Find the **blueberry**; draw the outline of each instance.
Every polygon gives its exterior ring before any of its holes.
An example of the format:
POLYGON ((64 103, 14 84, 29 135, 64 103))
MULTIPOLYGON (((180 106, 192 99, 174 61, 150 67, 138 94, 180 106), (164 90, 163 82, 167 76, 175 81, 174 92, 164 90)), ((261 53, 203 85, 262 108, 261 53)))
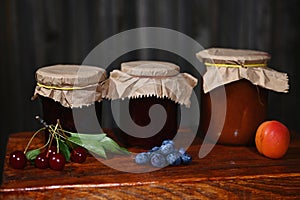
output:
POLYGON ((175 151, 175 149, 174 144, 168 143, 164 145, 163 144, 160 148, 160 151, 163 155, 167 155, 175 151))
POLYGON ((181 163, 181 155, 180 153, 175 151, 175 152, 172 153, 167 155, 166 159, 170 165, 175 166, 180 165, 181 163))
POLYGON ((150 151, 149 149, 149 152, 155 152, 159 150, 161 148, 157 146, 153 147, 150 151))
POLYGON ((150 161, 153 167, 156 167, 161 168, 167 166, 167 162, 165 158, 162 154, 158 153, 152 153, 151 156, 150 161))
POLYGON ((187 164, 191 163, 192 159, 192 158, 189 154, 185 152, 181 157, 181 158, 183 164, 187 164))
POLYGON ((161 145, 170 144, 174 145, 174 142, 171 140, 165 140, 161 143, 163 144, 161 145))
POLYGON ((185 153, 185 149, 183 148, 181 148, 177 151, 182 155, 185 153))
POLYGON ((141 153, 137 154, 135 158, 135 162, 138 164, 147 164, 149 161, 150 157, 148 153, 142 152, 144 153, 141 153))

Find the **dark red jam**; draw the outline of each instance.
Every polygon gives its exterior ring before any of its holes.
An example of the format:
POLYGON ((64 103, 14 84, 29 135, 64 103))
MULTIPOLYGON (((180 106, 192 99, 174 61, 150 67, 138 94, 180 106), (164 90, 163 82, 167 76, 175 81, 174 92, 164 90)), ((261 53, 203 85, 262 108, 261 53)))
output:
MULTIPOLYGON (((133 122, 140 126, 147 126, 151 121, 149 114, 149 110, 153 105, 158 104, 162 106, 165 110, 167 115, 165 123, 160 131, 154 135, 149 137, 135 137, 122 131, 121 132, 118 137, 124 145, 129 146, 136 146, 144 148, 149 149, 155 146, 160 146, 163 140, 168 139, 172 139, 176 135, 178 128, 178 116, 177 118, 178 110, 178 104, 171 100, 163 98, 149 97, 145 98, 129 99, 129 112, 133 122)), ((120 113, 121 118, 120 120, 122 125, 122 115, 125 113, 120 113)), ((121 105, 125 106, 121 99, 121 105)), ((132 131, 138 131, 137 129, 132 131)))
POLYGON ((101 102, 95 102, 95 106, 84 106, 81 108, 71 108, 62 106, 59 102, 57 102, 50 98, 39 96, 42 102, 43 116, 44 121, 49 125, 51 124, 56 125, 58 118, 61 125, 64 130, 72 132, 93 133, 99 133, 100 131, 98 129, 101 124, 101 102), (94 119, 88 116, 95 113, 96 112, 97 119, 92 120, 90 119, 94 119), (74 116, 77 118, 75 123, 74 116))

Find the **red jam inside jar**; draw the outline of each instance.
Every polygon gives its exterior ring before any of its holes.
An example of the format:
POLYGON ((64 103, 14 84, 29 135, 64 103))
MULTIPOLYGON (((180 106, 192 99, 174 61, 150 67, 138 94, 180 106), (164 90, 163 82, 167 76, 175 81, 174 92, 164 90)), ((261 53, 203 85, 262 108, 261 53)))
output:
MULTIPOLYGON (((154 135, 146 138, 137 137, 130 135, 130 133, 123 132, 119 136, 120 140, 126 146, 137 146, 150 149, 155 146, 160 146, 163 140, 170 139, 174 138, 177 132, 178 128, 178 117, 177 119, 178 107, 179 105, 173 101, 169 99, 152 97, 145 98, 129 99, 129 113, 131 118, 135 124, 139 126, 144 127, 150 124, 151 120, 149 115, 149 111, 152 106, 157 105, 161 105, 164 110, 165 108, 166 114, 166 120, 164 124, 160 130, 154 135)), ((139 131, 131 127, 130 129, 134 132, 139 131)), ((121 127, 122 125, 122 119, 121 120, 121 127)), ((122 112, 120 117, 122 118, 122 112)), ((122 107, 122 101, 121 104, 122 107)))
POLYGON ((80 108, 73 108, 73 109, 66 107, 62 106, 59 102, 55 102, 53 99, 41 96, 39 96, 42 102, 43 118, 46 123, 55 125, 58 119, 64 130, 72 132, 78 132, 79 128, 79 132, 90 133, 88 132, 95 133, 95 123, 101 125, 102 120, 101 118, 102 102, 95 102, 95 105, 87 106, 80 108), (97 121, 91 121, 91 119, 88 115, 96 112, 97 121), (76 115, 76 119, 74 121, 74 115, 76 115))

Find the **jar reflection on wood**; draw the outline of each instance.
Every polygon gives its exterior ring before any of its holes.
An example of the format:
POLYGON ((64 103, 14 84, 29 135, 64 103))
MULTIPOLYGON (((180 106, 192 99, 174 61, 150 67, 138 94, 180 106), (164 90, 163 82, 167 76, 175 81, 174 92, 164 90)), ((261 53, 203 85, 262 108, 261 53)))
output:
POLYGON ((267 67, 267 62, 270 58, 269 53, 250 50, 242 50, 215 48, 204 50, 197 53, 197 58, 206 65, 206 71, 203 77, 203 90, 201 96, 201 123, 200 131, 212 140, 221 144, 234 145, 249 145, 254 144, 256 130, 261 123, 266 120, 267 110, 268 89, 280 92, 288 92, 288 78, 286 74, 278 72, 267 67), (212 113, 212 110, 219 112, 225 111, 225 113, 212 113), (214 98, 214 105, 212 105, 212 95, 214 98), (226 104, 221 103, 225 97, 226 104), (225 114, 225 120, 221 117, 225 114), (213 110, 211 106, 216 106, 213 110), (219 127, 224 123, 223 127, 219 127))

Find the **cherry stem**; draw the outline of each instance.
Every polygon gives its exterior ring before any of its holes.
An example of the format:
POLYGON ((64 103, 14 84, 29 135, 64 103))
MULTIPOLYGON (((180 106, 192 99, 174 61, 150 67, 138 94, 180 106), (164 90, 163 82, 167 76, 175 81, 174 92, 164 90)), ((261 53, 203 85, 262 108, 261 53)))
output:
POLYGON ((49 155, 49 150, 51 146, 53 139, 54 136, 52 132, 50 130, 52 129, 49 129, 49 133, 50 131, 51 136, 49 135, 48 141, 50 139, 50 140, 47 151, 46 157, 50 156, 49 155), (52 138, 50 138, 50 137, 51 137, 52 138))
MULTIPOLYGON (((58 120, 59 126, 58 130, 62 132, 61 137, 64 137, 62 138, 67 139, 68 136, 64 133, 68 131, 63 130, 63 129, 60 123, 59 122, 58 120)), ((67 133, 72 133, 70 132, 69 132, 67 133)))
POLYGON ((27 150, 29 146, 29 145, 34 137, 35 137, 37 133, 43 130, 48 129, 48 130, 51 135, 51 136, 49 135, 47 143, 38 149, 40 149, 44 148, 48 145, 47 157, 49 153, 49 150, 53 141, 53 138, 55 138, 57 147, 57 153, 59 153, 59 137, 63 138, 63 139, 67 140, 68 136, 64 133, 73 133, 63 130, 63 129, 60 123, 59 119, 57 119, 57 122, 55 126, 53 125, 48 125, 41 117, 37 115, 35 118, 41 123, 44 127, 39 130, 33 135, 31 139, 27 145, 25 150, 24 152, 25 154, 27 150))
POLYGON ((24 153, 25 155, 32 141, 37 134, 46 129, 44 126, 43 128, 42 128, 35 132, 27 144, 27 145, 24 151, 24 153))
POLYGON ((55 137, 56 141, 57 145, 56 143, 57 147, 57 153, 59 153, 59 144, 57 136, 57 134, 59 135, 60 134, 56 132, 58 131, 57 130, 59 124, 59 120, 57 120, 57 124, 55 125, 54 130, 52 126, 49 126, 51 135, 52 135, 52 138, 50 139, 52 139, 50 144, 49 147, 49 149, 52 143, 53 137, 55 137))
POLYGON ((71 132, 66 130, 64 130, 61 126, 57 129, 65 133, 73 134, 75 132, 71 132))
POLYGON ((50 138, 49 136, 47 141, 46 144, 41 147, 37 148, 39 149, 42 149, 46 147, 49 143, 50 142, 50 138))

